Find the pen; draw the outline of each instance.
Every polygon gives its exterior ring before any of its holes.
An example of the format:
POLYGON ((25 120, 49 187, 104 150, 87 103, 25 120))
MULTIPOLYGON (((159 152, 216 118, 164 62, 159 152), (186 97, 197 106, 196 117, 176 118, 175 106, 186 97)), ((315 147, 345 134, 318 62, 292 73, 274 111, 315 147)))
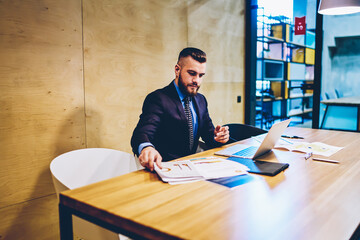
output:
POLYGON ((304 155, 306 161, 308 159, 312 156, 312 152, 309 152, 305 153, 305 157, 304 155))
POLYGON ((328 159, 318 158, 312 158, 312 160, 316 161, 320 161, 334 163, 338 163, 336 164, 341 163, 339 161, 335 160, 328 159))
POLYGON ((292 136, 282 135, 281 137, 285 138, 296 139, 305 139, 303 137, 297 136, 292 136))

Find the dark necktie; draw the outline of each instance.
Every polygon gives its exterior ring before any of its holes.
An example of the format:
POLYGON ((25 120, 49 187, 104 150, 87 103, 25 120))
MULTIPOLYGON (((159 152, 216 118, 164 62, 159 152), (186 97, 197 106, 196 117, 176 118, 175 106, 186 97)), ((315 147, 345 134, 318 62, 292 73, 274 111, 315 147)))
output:
POLYGON ((193 147, 193 125, 192 114, 190 108, 190 97, 188 96, 184 98, 184 104, 185 108, 184 109, 187 120, 189 132, 189 147, 191 151, 193 147))

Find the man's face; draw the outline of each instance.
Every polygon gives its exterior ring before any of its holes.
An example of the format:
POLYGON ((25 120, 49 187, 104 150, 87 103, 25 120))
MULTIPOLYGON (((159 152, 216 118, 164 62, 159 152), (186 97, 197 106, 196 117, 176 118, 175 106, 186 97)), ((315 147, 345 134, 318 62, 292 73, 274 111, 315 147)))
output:
POLYGON ((175 82, 179 87, 182 92, 186 94, 191 96, 195 96, 197 93, 201 85, 204 74, 205 76, 206 66, 206 62, 202 63, 199 62, 193 59, 192 57, 188 56, 188 57, 180 59, 179 63, 175 65, 175 73, 176 75, 175 82))

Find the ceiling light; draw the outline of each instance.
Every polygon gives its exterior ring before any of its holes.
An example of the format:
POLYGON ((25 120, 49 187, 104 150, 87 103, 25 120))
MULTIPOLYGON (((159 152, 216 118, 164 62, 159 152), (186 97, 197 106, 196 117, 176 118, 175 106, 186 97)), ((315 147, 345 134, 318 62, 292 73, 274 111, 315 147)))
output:
POLYGON ((318 13, 325 15, 337 15, 350 14, 360 12, 360 0, 321 0, 318 11, 318 13))

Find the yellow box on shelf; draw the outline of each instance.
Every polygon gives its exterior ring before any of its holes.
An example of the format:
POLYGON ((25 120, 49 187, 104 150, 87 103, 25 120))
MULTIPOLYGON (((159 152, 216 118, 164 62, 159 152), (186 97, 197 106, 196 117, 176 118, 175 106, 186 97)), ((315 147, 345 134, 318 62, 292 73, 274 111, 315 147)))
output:
POLYGON ((282 97, 282 89, 281 82, 271 82, 271 89, 273 92, 273 94, 275 98, 282 97))
POLYGON ((287 99, 288 97, 288 81, 273 81, 269 84, 271 84, 271 89, 275 98, 282 98, 287 99), (282 86, 284 86, 284 97, 282 94, 282 86))
POLYGON ((305 51, 305 63, 310 65, 314 65, 315 63, 315 50, 310 48, 306 48, 305 51))
POLYGON ((287 41, 291 40, 290 39, 290 25, 288 24, 282 23, 280 24, 272 24, 271 27, 271 36, 275 38, 280 39, 287 41))
POLYGON ((305 54, 304 48, 291 48, 291 61, 294 62, 300 63, 304 63, 304 54, 305 56, 304 52, 305 54))
POLYGON ((283 39, 283 25, 281 24, 275 24, 271 25, 271 36, 275 38, 282 39, 283 39))
POLYGON ((291 36, 290 31, 291 31, 290 26, 289 24, 285 24, 286 28, 286 37, 285 41, 288 42, 292 41, 291 40, 291 36))
POLYGON ((289 81, 287 80, 285 80, 284 85, 284 89, 285 87, 284 92, 284 99, 288 99, 289 97, 289 81))
POLYGON ((305 96, 312 96, 314 91, 313 88, 314 88, 313 85, 313 81, 307 81, 304 83, 305 87, 304 85, 304 90, 305 96))

